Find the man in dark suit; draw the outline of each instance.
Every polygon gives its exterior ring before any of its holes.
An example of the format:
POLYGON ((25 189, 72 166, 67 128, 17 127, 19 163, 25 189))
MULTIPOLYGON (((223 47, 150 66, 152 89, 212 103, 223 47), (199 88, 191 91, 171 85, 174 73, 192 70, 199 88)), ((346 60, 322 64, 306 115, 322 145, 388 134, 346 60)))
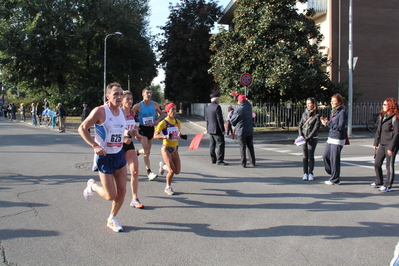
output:
POLYGON ((220 93, 210 94, 211 100, 211 104, 207 107, 206 111, 207 127, 207 132, 210 136, 210 152, 211 160, 212 164, 223 165, 229 165, 224 162, 225 148, 225 141, 224 136, 225 130, 222 111, 220 105, 219 106, 220 100, 220 93))
POLYGON ((253 143, 253 135, 254 133, 253 126, 252 105, 248 101, 245 95, 239 95, 237 98, 239 106, 235 110, 231 119, 231 123, 236 129, 236 134, 239 144, 240 148, 241 160, 241 167, 246 168, 247 161, 246 158, 246 149, 248 149, 250 162, 255 167, 255 155, 253 143))

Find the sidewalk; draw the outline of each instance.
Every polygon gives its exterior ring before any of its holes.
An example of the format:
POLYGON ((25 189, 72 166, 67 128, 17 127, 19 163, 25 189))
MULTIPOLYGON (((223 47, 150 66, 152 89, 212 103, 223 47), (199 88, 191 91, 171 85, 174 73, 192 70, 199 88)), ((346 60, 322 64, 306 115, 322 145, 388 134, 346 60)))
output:
MULTIPOLYGON (((285 129, 285 130, 281 129, 281 131, 255 131, 253 140, 255 144, 273 143, 288 144, 294 144, 294 140, 298 137, 298 132, 296 128, 294 128, 289 130, 285 129)), ((178 114, 179 119, 183 122, 187 121, 191 123, 194 123, 204 128, 204 132, 206 129, 206 121, 200 117, 192 116, 187 116, 182 114, 178 114)), ((375 134, 366 130, 357 129, 348 139, 373 138, 375 134)), ((328 133, 327 129, 323 129, 319 131, 319 141, 326 141, 328 137, 328 133)), ((226 142, 235 142, 237 141, 230 138, 232 137, 226 137, 226 142)))
MULTIPOLYGON (((21 123, 29 126, 33 126, 32 123, 31 119, 26 119, 25 121, 19 120, 21 119, 12 120, 7 118, 1 117, 0 118, 1 120, 11 122, 17 123, 21 123)), ((69 132, 76 132, 77 134, 77 130, 80 124, 81 123, 70 123, 66 122, 65 126, 67 131, 69 130, 69 132)), ((55 126, 55 128, 53 128, 50 126, 45 126, 43 122, 42 123, 40 126, 38 123, 36 127, 41 128, 48 129, 54 131, 59 131, 58 125, 55 126)))

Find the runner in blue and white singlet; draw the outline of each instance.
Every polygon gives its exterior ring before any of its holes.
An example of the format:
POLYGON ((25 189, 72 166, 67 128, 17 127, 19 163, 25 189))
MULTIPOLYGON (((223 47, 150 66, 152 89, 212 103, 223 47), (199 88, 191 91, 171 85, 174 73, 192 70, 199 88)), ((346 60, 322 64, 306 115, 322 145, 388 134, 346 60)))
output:
POLYGON ((110 109, 107 105, 103 105, 105 111, 106 117, 105 122, 101 125, 95 123, 95 142, 99 144, 106 152, 108 154, 115 154, 122 150, 124 136, 124 132, 126 125, 126 120, 121 109, 119 107, 119 115, 117 116, 113 115, 110 109))
MULTIPOLYGON (((101 186, 92 178, 87 181, 83 194, 85 199, 89 200, 96 194, 104 199, 108 201, 112 201, 111 210, 107 222, 107 227, 111 229, 115 232, 122 232, 123 228, 116 219, 116 217, 123 204, 126 192, 127 172, 125 155, 123 149, 124 138, 134 133, 125 129, 126 123, 124 112, 120 107, 123 99, 123 89, 119 83, 109 83, 106 88, 106 96, 107 102, 103 105, 94 108, 79 126, 78 131, 85 142, 92 147, 95 155, 94 164, 97 168, 101 186), (89 130, 93 125, 95 129, 93 140, 89 130)), ((92 213, 91 211, 87 213, 88 217, 92 213)))

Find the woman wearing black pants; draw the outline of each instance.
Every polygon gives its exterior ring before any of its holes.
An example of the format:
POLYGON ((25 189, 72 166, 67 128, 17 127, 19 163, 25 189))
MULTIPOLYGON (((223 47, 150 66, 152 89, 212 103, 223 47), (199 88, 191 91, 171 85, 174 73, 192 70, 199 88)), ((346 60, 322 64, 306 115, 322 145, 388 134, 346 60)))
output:
POLYGON ((392 98, 385 99, 379 119, 378 127, 376 133, 373 148, 377 150, 374 165, 376 176, 376 181, 370 185, 373 187, 378 188, 382 192, 388 192, 392 190, 392 186, 394 179, 395 172, 394 170, 395 158, 398 151, 399 137, 399 124, 398 120, 399 116, 399 110, 397 101, 392 98), (386 158, 386 177, 385 182, 383 182, 382 165, 385 158, 386 158))
POLYGON ((306 100, 306 109, 303 114, 298 126, 299 136, 301 136, 305 139, 306 143, 302 145, 303 149, 303 172, 304 172, 302 180, 305 181, 313 181, 314 179, 313 171, 314 167, 314 155, 318 140, 318 131, 321 123, 319 114, 317 108, 317 102, 315 98, 311 97, 306 100))

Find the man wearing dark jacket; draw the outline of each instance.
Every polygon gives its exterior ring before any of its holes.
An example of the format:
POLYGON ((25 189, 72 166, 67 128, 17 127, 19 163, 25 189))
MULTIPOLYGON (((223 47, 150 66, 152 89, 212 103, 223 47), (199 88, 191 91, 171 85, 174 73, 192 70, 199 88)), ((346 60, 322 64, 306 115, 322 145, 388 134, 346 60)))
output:
POLYGON ((224 162, 225 148, 225 141, 224 136, 225 130, 222 111, 220 105, 219 106, 220 100, 220 93, 210 94, 211 100, 211 104, 207 107, 206 112, 207 128, 207 132, 210 136, 210 152, 211 160, 212 164, 223 165, 229 165, 224 162))
POLYGON ((64 108, 61 103, 58 103, 57 107, 58 109, 57 113, 59 126, 59 133, 65 133, 65 128, 66 116, 66 112, 64 108))
POLYGON ((255 166, 255 156, 253 142, 253 135, 254 129, 253 131, 252 109, 252 105, 248 101, 245 95, 238 95, 238 101, 239 107, 235 110, 231 119, 232 125, 236 127, 236 134, 239 144, 240 148, 241 160, 241 165, 244 169, 246 166, 246 148, 248 148, 249 154, 249 158, 252 165, 255 166))

